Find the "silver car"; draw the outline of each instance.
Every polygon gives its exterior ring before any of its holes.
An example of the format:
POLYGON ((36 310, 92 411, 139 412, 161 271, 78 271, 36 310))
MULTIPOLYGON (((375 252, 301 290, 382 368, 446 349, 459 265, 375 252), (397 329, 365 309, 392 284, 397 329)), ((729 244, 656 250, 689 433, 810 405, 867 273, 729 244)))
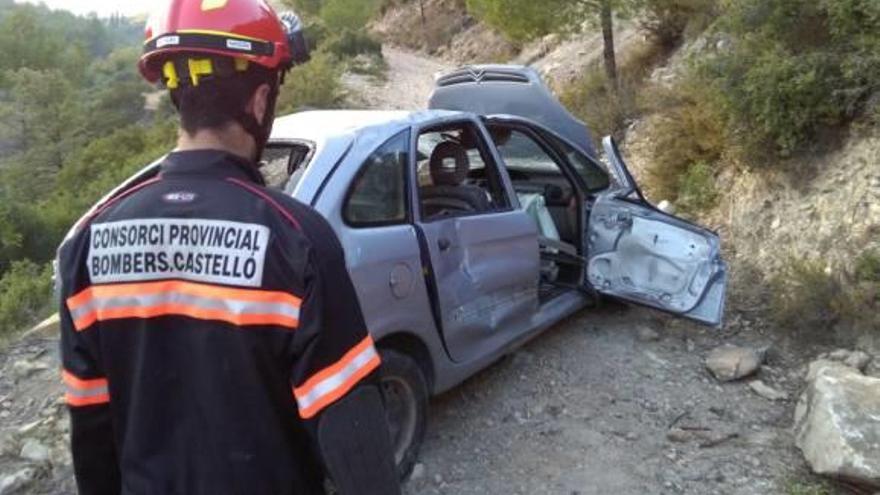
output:
MULTIPOLYGON (((370 330, 383 355, 382 382, 399 466, 404 476, 412 468, 425 431, 427 398, 453 387, 559 321, 596 301, 601 294, 717 326, 722 321, 727 272, 717 234, 656 209, 643 197, 611 137, 604 140, 605 164, 597 160, 586 126, 570 115, 550 94, 534 70, 511 66, 482 66, 462 69, 440 76, 428 110, 409 112, 367 111, 323 111, 298 113, 277 119, 265 159, 266 182, 313 207, 330 221, 345 248, 347 264, 370 330)), ((157 172, 155 163, 120 187, 144 180, 157 172)))

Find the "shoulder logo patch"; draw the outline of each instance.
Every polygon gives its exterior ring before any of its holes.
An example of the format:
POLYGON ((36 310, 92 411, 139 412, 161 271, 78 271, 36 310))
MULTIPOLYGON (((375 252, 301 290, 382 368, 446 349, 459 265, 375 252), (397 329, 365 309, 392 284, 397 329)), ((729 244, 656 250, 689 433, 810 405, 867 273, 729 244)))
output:
POLYGON ((190 203, 196 200, 198 196, 196 193, 185 191, 174 192, 165 194, 162 198, 164 202, 171 203, 190 203))

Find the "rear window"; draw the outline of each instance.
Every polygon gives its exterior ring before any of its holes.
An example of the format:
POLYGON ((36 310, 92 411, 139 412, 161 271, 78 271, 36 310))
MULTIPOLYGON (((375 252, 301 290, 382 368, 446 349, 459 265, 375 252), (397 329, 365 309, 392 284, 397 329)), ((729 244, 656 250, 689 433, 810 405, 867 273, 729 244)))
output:
POLYGON ((313 145, 303 142, 296 142, 292 143, 270 143, 265 150, 262 159, 262 164, 260 171, 269 187, 283 191, 292 192, 296 187, 310 163, 313 156, 313 145))

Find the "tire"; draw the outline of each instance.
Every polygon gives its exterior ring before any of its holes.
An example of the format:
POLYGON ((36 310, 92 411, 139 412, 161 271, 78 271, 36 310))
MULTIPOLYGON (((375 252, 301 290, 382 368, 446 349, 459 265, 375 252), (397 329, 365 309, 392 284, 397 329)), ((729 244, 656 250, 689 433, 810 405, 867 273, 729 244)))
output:
POLYGON ((380 375, 380 383, 386 410, 395 458, 401 480, 405 480, 411 473, 415 465, 418 453, 424 439, 427 421, 428 389, 427 382, 421 369, 411 357, 391 349, 382 349, 380 353, 382 360, 380 375))

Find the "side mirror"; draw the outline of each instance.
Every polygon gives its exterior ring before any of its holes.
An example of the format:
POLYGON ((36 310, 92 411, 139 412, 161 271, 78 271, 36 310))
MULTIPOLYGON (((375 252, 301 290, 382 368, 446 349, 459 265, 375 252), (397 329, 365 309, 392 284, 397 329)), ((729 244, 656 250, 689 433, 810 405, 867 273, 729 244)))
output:
POLYGON ((299 17, 293 12, 288 11, 282 14, 280 18, 285 30, 292 57, 293 66, 304 64, 310 60, 310 48, 308 42, 305 37, 303 24, 299 17))

